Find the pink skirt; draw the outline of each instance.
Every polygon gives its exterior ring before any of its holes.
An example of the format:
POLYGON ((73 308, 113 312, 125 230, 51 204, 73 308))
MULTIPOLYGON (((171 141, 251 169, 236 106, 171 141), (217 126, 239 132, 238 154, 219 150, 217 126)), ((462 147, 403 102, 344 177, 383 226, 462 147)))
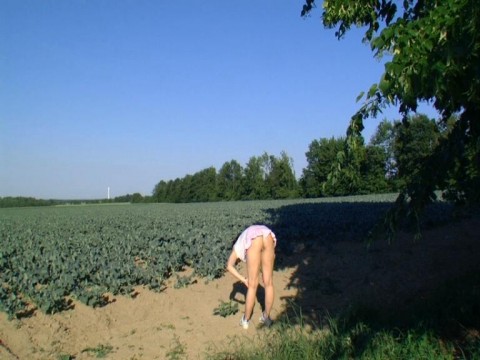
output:
POLYGON ((252 244, 252 240, 260 236, 267 237, 265 236, 271 235, 274 241, 274 245, 275 247, 277 242, 276 237, 272 230, 267 227, 263 225, 253 225, 244 230, 241 234, 234 245, 234 249, 236 253, 238 258, 245 262, 246 260, 246 253, 248 249, 252 244))

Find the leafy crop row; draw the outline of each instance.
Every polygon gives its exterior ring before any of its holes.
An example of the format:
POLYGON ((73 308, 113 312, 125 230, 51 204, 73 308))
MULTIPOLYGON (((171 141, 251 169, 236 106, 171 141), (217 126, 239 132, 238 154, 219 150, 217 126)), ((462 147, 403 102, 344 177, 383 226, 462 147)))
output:
POLYGON ((17 316, 28 309, 29 303, 47 313, 54 313, 69 308, 69 298, 75 298, 91 306, 100 306, 106 303, 105 293, 130 294, 135 286, 142 285, 156 291, 162 291, 166 279, 186 266, 192 267, 196 276, 212 279, 223 274, 225 262, 235 238, 247 226, 254 223, 265 223, 273 228, 279 240, 279 251, 289 254, 300 243, 308 245, 320 241, 334 241, 345 238, 362 238, 385 211, 393 198, 381 199, 372 197, 329 201, 265 201, 191 204, 167 204, 53 207, 43 208, 1 209, 0 214, 0 309, 12 316, 17 316))

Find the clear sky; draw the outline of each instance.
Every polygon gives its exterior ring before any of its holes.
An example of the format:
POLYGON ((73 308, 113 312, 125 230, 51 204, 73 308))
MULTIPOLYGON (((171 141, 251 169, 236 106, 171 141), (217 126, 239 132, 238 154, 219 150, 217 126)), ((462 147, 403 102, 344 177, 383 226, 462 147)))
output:
MULTIPOLYGON (((382 63, 374 59, 369 47, 361 42, 362 32, 355 30, 338 42, 333 31, 322 28, 320 8, 305 20, 299 16, 304 0, 221 1, 217 0, 165 1, 159 0, 0 0, 0 196, 30 196, 38 198, 73 199, 106 198, 108 186, 112 197, 137 192, 149 196, 159 180, 171 180, 214 166, 218 171, 225 162, 235 159, 244 167, 250 157, 267 153, 277 156, 284 150, 293 160, 297 178, 306 164, 305 152, 314 139, 344 136, 351 116, 360 105, 355 102, 357 95, 379 79, 383 69, 382 63)), ((367 143, 381 118, 366 122, 365 138, 367 143)), ((400 118, 394 111, 385 117, 400 118)))

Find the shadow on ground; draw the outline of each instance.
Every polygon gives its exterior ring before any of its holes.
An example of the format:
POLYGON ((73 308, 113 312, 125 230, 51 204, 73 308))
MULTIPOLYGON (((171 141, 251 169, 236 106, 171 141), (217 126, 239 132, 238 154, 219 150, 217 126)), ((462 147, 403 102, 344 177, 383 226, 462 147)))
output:
MULTIPOLYGON (((247 289, 244 284, 240 282, 235 282, 232 287, 232 290, 229 296, 229 300, 234 301, 241 305, 244 305, 247 293, 247 289)), ((257 290, 256 299, 258 303, 259 303, 261 307, 261 311, 265 311, 265 290, 263 286, 259 283, 257 290)))
MULTIPOLYGON (((451 209, 443 204, 436 204, 428 210, 423 220, 424 228, 422 239, 415 241, 413 233, 401 232, 390 245, 385 239, 378 239, 367 245, 368 235, 373 226, 382 219, 390 203, 317 203, 292 205, 270 210, 271 221, 268 225, 273 229, 278 239, 276 268, 296 267, 288 286, 298 289, 298 295, 289 299, 290 306, 282 316, 288 316, 291 321, 298 321, 300 313, 302 321, 321 327, 332 318, 366 309, 387 315, 388 321, 397 313, 397 319, 411 307, 429 303, 432 297, 439 296, 436 292, 439 287, 466 274, 480 274, 480 218, 478 214, 468 219, 456 221, 451 220, 451 209)), ((414 322, 420 324, 428 320, 415 313, 415 318, 410 320, 409 326, 414 322)), ((480 319, 478 306, 475 314, 480 319)), ((438 307, 442 309, 441 298, 438 307)), ((424 313, 426 317, 435 315, 424 313)))

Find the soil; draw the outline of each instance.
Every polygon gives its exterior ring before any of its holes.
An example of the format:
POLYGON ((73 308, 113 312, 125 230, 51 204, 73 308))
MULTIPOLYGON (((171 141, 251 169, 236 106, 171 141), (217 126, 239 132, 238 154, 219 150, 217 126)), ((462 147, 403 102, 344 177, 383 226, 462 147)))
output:
MULTIPOLYGON (((172 279, 164 291, 156 293, 143 288, 136 288, 135 297, 110 296, 110 303, 104 307, 92 309, 74 300, 72 309, 58 314, 48 315, 36 310, 28 317, 9 321, 4 313, 0 313, 0 359, 60 359, 63 354, 75 359, 95 359, 102 349, 110 350, 105 359, 172 359, 176 358, 203 359, 209 351, 225 348, 240 338, 255 340, 264 329, 259 328, 262 297, 260 292, 250 328, 246 331, 239 326, 246 291, 227 273, 221 278, 206 282, 203 278, 184 288, 175 289, 172 279), (239 304, 239 313, 225 317, 212 314, 215 308, 231 298, 239 304)), ((306 319, 322 323, 322 314, 335 314, 359 302, 391 308, 425 296, 443 282, 465 273, 480 270, 480 219, 472 218, 425 231, 423 239, 414 242, 411 234, 401 234, 395 242, 377 241, 372 246, 346 241, 304 250, 289 256, 278 255, 277 268, 274 275, 275 301, 272 319, 278 319, 296 304, 306 319)))

